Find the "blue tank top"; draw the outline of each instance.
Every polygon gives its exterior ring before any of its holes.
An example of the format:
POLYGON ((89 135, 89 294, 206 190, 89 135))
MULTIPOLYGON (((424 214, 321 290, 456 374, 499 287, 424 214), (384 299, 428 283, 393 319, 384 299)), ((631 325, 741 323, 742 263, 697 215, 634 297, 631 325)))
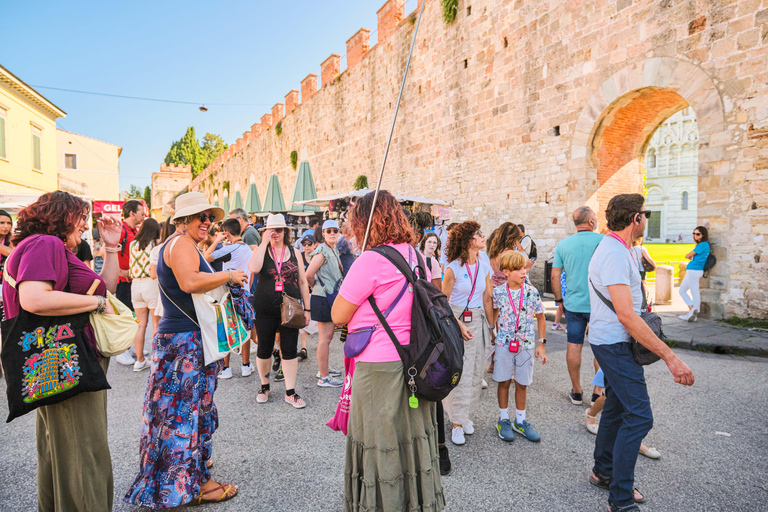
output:
MULTIPOLYGON (((158 333, 165 334, 200 331, 200 327, 191 320, 164 295, 161 290, 160 298, 164 311, 158 325, 158 333)), ((164 250, 174 241, 170 239, 160 250, 156 271, 159 282, 174 301, 194 311, 194 305, 191 294, 182 291, 172 270, 164 262, 164 250)), ((199 271, 211 273, 211 269, 199 254, 199 271)))

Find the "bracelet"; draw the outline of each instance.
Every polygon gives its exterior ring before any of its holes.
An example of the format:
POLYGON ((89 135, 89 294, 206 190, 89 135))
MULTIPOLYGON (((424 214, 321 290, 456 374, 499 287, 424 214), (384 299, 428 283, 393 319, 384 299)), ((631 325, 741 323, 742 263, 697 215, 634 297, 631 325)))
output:
POLYGON ((232 271, 228 269, 227 271, 229 278, 228 284, 231 285, 235 284, 234 283, 234 277, 232 271))
POLYGON ((97 296, 98 302, 96 307, 94 311, 98 314, 105 314, 107 309, 107 302, 105 297, 101 296, 97 296))
POLYGON ((117 253, 121 251, 122 249, 122 244, 118 244, 116 247, 112 247, 104 246, 105 252, 110 253, 117 253))
POLYGON ((305 312, 311 312, 311 310, 309 309, 304 309, 305 312))
POLYGON ((563 300, 564 299, 555 299, 555 304, 562 304, 563 300))

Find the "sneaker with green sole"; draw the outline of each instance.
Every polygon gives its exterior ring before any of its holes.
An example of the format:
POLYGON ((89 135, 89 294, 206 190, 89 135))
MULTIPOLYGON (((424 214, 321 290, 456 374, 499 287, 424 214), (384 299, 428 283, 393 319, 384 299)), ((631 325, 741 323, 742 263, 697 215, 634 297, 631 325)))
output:
POLYGON ((499 437, 503 440, 509 442, 514 441, 514 432, 512 428, 511 422, 508 418, 503 420, 498 420, 496 427, 497 432, 499 437))
POLYGON ((541 436, 536 432, 527 420, 523 420, 523 422, 519 423, 515 420, 513 424, 513 429, 517 432, 525 437, 529 440, 533 442, 538 442, 541 440, 541 436))

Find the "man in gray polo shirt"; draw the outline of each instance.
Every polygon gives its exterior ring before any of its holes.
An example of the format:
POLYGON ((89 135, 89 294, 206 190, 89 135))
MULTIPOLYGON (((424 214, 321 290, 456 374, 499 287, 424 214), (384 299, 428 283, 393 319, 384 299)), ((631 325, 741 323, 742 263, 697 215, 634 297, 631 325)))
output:
POLYGON ((254 250, 261 244, 261 237, 257 230, 249 225, 249 215, 243 208, 238 208, 230 211, 229 217, 239 221, 241 228, 241 240, 253 250, 254 250))
POLYGON ((593 468, 589 483, 601 488, 609 489, 609 509, 614 512, 638 511, 636 503, 644 501, 644 496, 634 489, 634 470, 641 443, 654 424, 643 368, 634 359, 630 346, 630 336, 665 361, 676 382, 688 386, 694 385, 694 377, 689 367, 661 340, 655 335, 641 317, 642 289, 638 265, 630 248, 634 240, 643 234, 651 212, 643 209, 644 199, 641 194, 621 194, 611 199, 606 210, 606 218, 610 232, 602 240, 592 256, 588 271, 591 311, 589 340, 593 353, 605 375, 606 398, 596 439, 593 468), (612 303, 616 313, 597 295, 596 290, 612 303))

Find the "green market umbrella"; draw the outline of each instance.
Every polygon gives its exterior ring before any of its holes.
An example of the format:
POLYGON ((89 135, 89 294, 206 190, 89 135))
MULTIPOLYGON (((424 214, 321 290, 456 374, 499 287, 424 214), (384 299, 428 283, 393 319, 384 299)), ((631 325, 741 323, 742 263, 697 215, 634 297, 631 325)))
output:
POLYGON ((218 194, 215 194, 213 200, 213 205, 218 207, 219 205, 220 207, 219 203, 218 194))
POLYGON ((276 212, 283 212, 287 211, 279 183, 278 177, 276 174, 272 174, 269 179, 263 207, 263 213, 276 212))
POLYGON ((292 207, 291 212, 304 212, 309 213, 319 211, 320 208, 304 204, 296 204, 299 202, 316 199, 317 197, 315 186, 308 159, 308 154, 306 148, 303 148, 301 154, 301 161, 296 178, 291 203, 292 207))
POLYGON ((223 197, 221 207, 224 211, 226 218, 229 214, 230 208, 230 205, 228 191, 225 189, 223 193, 223 197))
POLYGON ((239 189, 237 188, 236 188, 234 197, 233 206, 232 204, 233 209, 243 208, 243 202, 241 194, 239 189))
POLYGON ((251 174, 248 188, 246 194, 245 204, 244 209, 249 213, 254 213, 261 212, 262 208, 257 189, 255 183, 255 178, 253 174, 251 174))

